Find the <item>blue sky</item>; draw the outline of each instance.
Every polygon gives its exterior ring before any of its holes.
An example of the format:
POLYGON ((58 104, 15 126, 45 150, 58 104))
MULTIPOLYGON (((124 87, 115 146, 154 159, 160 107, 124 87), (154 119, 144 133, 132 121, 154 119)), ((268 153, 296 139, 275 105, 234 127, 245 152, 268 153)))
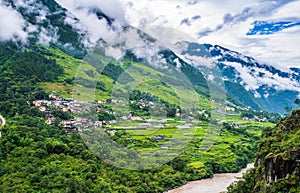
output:
POLYGON ((285 69, 291 66, 296 66, 300 67, 300 57, 299 53, 300 39, 300 0, 245 0, 241 1, 235 0, 155 0, 148 1, 138 0, 121 0, 125 10, 125 20, 130 24, 136 27, 140 27, 150 25, 156 25, 174 28, 181 31, 194 38, 200 43, 206 43, 217 44, 240 52, 244 54, 252 56, 260 61, 285 69))
MULTIPOLYGON (((186 39, 201 43, 217 44, 253 57, 262 62, 273 65, 282 69, 287 69, 287 67, 300 67, 300 57, 299 53, 300 37, 300 0, 108 0, 55 0, 82 21, 79 26, 70 16, 66 21, 77 28, 81 28, 90 34, 90 42, 97 42, 98 39, 108 35, 111 31, 106 22, 97 20, 96 16, 89 13, 88 8, 93 7, 97 7, 107 14, 115 19, 114 27, 117 28, 121 26, 128 25, 143 29, 150 26, 157 26, 170 28, 182 32, 180 40, 186 39), (77 9, 80 7, 85 9, 77 9)), ((36 31, 35 27, 27 23, 16 11, 0 2, 0 40, 5 40, 17 38, 26 41, 29 32, 36 31)), ((15 0, 17 6, 25 7, 29 5, 26 0, 15 0)), ((47 42, 50 37, 44 34, 41 38, 42 42, 47 42)), ((42 20, 45 16, 47 10, 40 10, 42 20)), ((176 37, 167 36, 168 38, 176 39, 176 37)))
POLYGON ((268 35, 276 33, 288 28, 291 28, 300 25, 300 19, 296 22, 291 21, 291 19, 284 19, 286 20, 276 22, 270 21, 271 22, 263 21, 255 21, 253 24, 253 28, 248 31, 247 34, 248 35, 257 35, 255 34, 264 35, 268 35))

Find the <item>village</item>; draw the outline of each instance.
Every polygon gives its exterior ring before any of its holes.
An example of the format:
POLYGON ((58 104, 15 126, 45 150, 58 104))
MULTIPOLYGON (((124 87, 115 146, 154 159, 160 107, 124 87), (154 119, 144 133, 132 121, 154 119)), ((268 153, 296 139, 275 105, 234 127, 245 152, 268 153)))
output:
MULTIPOLYGON (((40 111, 45 113, 46 124, 52 125, 56 123, 57 123, 57 118, 55 115, 54 111, 57 110, 61 111, 64 113, 70 113, 74 114, 78 113, 82 111, 83 107, 87 105, 79 102, 70 98, 64 98, 55 93, 51 93, 48 100, 44 99, 45 100, 37 100, 33 101, 33 105, 37 107, 40 111)), ((92 121, 90 120, 86 117, 82 117, 76 116, 76 117, 66 120, 62 120, 57 124, 62 127, 65 128, 67 133, 74 132, 80 132, 85 128, 92 127, 90 126, 97 127, 102 127, 103 124, 115 124, 117 120, 92 121)), ((102 104, 106 104, 106 101, 98 101, 98 103, 102 104)), ((103 108, 97 108, 97 113, 101 110, 106 110, 103 108)), ((111 113, 112 112, 107 111, 107 113, 111 113)))
MULTIPOLYGON (((33 105, 37 107, 39 110, 45 114, 46 124, 52 125, 57 124, 62 127, 65 128, 67 133, 74 132, 81 132, 84 130, 88 130, 92 127, 100 128, 104 126, 109 127, 113 125, 117 124, 117 122, 114 118, 114 116, 107 116, 111 118, 111 119, 98 120, 90 119, 86 116, 73 116, 75 118, 58 120, 56 116, 54 111, 58 110, 64 113, 71 113, 74 115, 78 115, 83 112, 86 107, 91 106, 96 106, 86 102, 79 102, 70 98, 64 98, 55 93, 51 93, 48 98, 50 99, 38 100, 33 101, 33 105)), ((108 129, 106 130, 110 135, 114 135, 116 131, 121 129, 132 130, 134 129, 141 130, 145 129, 150 126, 155 125, 155 123, 160 124, 160 126, 154 126, 157 127, 164 127, 161 125, 170 119, 154 120, 145 120, 144 118, 137 116, 133 116, 131 113, 126 116, 121 116, 118 120, 126 121, 130 121, 138 123, 142 122, 147 123, 142 125, 129 126, 117 127, 117 126, 112 129, 108 129)), ((105 100, 97 101, 97 107, 95 113, 103 112, 109 115, 113 115, 112 111, 101 106, 111 104, 121 104, 125 102, 115 99, 107 101, 105 100)), ((143 101, 140 105, 145 106, 147 102, 143 101)), ((178 113, 175 115, 179 116, 178 113)))
MULTIPOLYGON (((99 113, 101 111, 113 116, 109 116, 110 119, 96 120, 90 120, 85 116, 76 116, 70 119, 62 119, 58 124, 57 122, 58 120, 54 113, 55 109, 61 111, 64 113, 71 113, 75 115, 84 110, 90 104, 76 101, 71 98, 64 98, 55 93, 49 94, 49 99, 39 100, 33 101, 33 105, 37 107, 40 111, 45 113, 46 123, 50 125, 57 124, 65 128, 67 133, 74 132, 83 132, 81 131, 90 127, 95 127, 100 128, 105 125, 112 125, 117 124, 117 122, 113 115, 113 112, 103 107, 103 105, 107 105, 110 104, 115 105, 125 103, 122 101, 113 99, 108 101, 109 100, 103 100, 97 101, 98 104, 96 110, 95 108, 95 113, 99 113)), ((141 117, 128 114, 129 115, 119 117, 119 120, 126 121, 126 120, 136 122, 143 122, 147 123, 146 125, 130 126, 122 127, 128 130, 137 129, 146 129, 149 124, 158 123, 155 127, 163 127, 162 123, 168 121, 168 119, 156 120, 147 120, 141 117)), ((240 116, 240 114, 235 113, 237 109, 235 107, 225 106, 225 111, 217 110, 217 112, 224 115, 233 116, 240 116)), ((241 118, 245 121, 263 122, 267 122, 269 120, 265 117, 261 117, 255 116, 252 119, 245 116, 241 118)), ((108 132, 112 135, 114 135, 115 131, 121 128, 121 127, 116 127, 113 129, 108 129, 108 132)), ((198 111, 199 115, 208 118, 208 113, 203 110, 202 111, 198 111)), ((144 101, 144 100, 139 103, 143 107, 152 103, 151 101, 144 101)), ((179 118, 180 113, 177 112, 175 116, 179 118)))
MULTIPOLYGON (((85 130, 89 130, 91 128, 106 128, 104 129, 109 135, 113 136, 119 130, 145 130, 149 128, 160 129, 164 128, 165 126, 169 126, 168 122, 176 122, 175 128, 182 129, 188 129, 192 126, 184 121, 174 121, 174 118, 161 118, 155 119, 147 118, 143 118, 139 116, 130 114, 121 116, 116 120, 114 116, 112 110, 107 109, 102 106, 117 105, 125 102, 118 100, 106 100, 96 101, 96 106, 95 104, 79 102, 70 98, 64 98, 55 93, 51 93, 48 99, 41 100, 37 100, 33 101, 33 105, 37 107, 39 110, 45 114, 46 124, 53 125, 57 125, 62 127, 66 129, 66 133, 77 132, 81 132, 85 130), (55 111, 60 111, 64 113, 68 113, 74 115, 78 115, 84 111, 84 109, 90 106, 96 107, 95 111, 95 115, 100 112, 104 112, 108 115, 113 115, 111 116, 107 116, 107 119, 99 120, 92 119, 87 116, 75 116, 70 119, 58 119, 55 115, 55 111), (121 124, 120 122, 130 123, 126 125, 121 124)), ((151 101, 140 100, 138 104, 142 107, 148 105, 153 105, 151 101)), ((160 139, 164 138, 164 135, 159 135, 155 138, 160 139)), ((207 118, 208 116, 205 111, 198 112, 206 115, 207 118)), ((175 117, 180 116, 180 113, 176 112, 175 117)))

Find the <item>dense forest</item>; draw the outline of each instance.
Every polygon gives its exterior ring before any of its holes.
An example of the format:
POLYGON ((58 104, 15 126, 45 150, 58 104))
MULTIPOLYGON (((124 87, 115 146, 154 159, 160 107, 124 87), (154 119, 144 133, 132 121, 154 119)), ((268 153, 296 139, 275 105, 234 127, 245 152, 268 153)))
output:
POLYGON ((242 179, 228 188, 228 193, 243 193, 256 192, 271 193, 286 192, 295 193, 300 192, 300 120, 300 110, 294 110, 292 114, 283 119, 277 124, 275 128, 266 128, 263 132, 263 137, 259 144, 259 152, 255 164, 255 168, 250 170, 244 175, 242 179))
MULTIPOLYGON (((130 26, 130 17, 118 22, 124 16, 132 17, 126 13, 128 7, 136 8, 133 3, 123 4, 122 8, 113 1, 105 5, 97 1, 98 6, 75 2, 73 11, 68 5, 64 7, 54 0, 42 0, 24 1, 3 0, 0 5, 1 11, 8 16, 0 21, 2 32, 9 34, 14 28, 27 34, 26 41, 16 33, 12 33, 10 38, 0 37, 0 193, 18 192, 59 193, 161 193, 193 181, 212 177, 215 173, 229 173, 238 172, 248 164, 255 162, 255 168, 248 170, 241 179, 228 187, 228 193, 248 193, 252 192, 273 193, 300 193, 300 110, 295 110, 285 118, 276 113, 298 95, 299 69, 290 67, 291 74, 279 71, 275 67, 258 63, 255 59, 216 45, 203 44, 190 52, 188 46, 191 42, 185 41, 181 38, 176 42, 172 42, 182 34, 172 33, 163 36, 170 31, 160 30, 162 36, 157 39, 145 33, 139 29, 130 26), (278 88, 286 81, 289 75, 295 85, 295 91, 275 92, 274 85, 267 86, 279 77, 278 88), (206 62, 217 64, 217 75, 205 70, 206 62), (252 93, 250 83, 256 79, 262 93, 252 93), (108 139, 127 150, 121 151, 115 150, 109 142, 101 139, 108 139), (106 16, 106 12, 114 12, 115 17, 106 16), (240 64, 242 69, 233 70, 233 66, 240 64), (128 155, 132 158, 132 162, 122 159, 128 155), (256 94, 261 94, 266 100, 256 98, 256 94), (116 165, 109 163, 110 158, 114 158, 116 165), (114 59, 114 55, 122 55, 121 59, 114 59), (172 153, 173 159, 164 162, 172 153), (158 167, 150 167, 154 160, 158 167), (178 148, 188 139, 183 149, 178 148), (172 41, 163 42, 170 36, 172 41), (244 79, 244 68, 248 78, 244 79), (93 115, 85 109, 92 109, 93 115), (125 106, 128 111, 123 114, 125 106), (164 153, 173 150, 169 155, 164 153), (139 56, 147 55, 147 59, 139 56)), ((184 19, 179 25, 189 26, 203 15, 184 19)), ((224 23, 229 25, 238 24, 235 18, 245 15, 238 14, 229 16, 232 21, 224 23)), ((288 114, 295 107, 300 105, 298 98, 292 107, 286 107, 288 114)), ((286 4, 272 2, 273 10, 286 4)), ((186 5, 193 6, 198 2, 190 1, 186 5)), ((145 27, 147 22, 143 19, 140 23, 145 27)), ((178 10, 184 8, 180 3, 178 10)))
MULTIPOLYGON (((51 125, 45 124, 45 115, 32 104, 33 100, 47 99, 49 95, 40 85, 41 82, 54 82, 66 72, 55 60, 47 59, 50 54, 41 48, 37 51, 27 50, 20 50, 12 44, 1 44, 0 73, 0 114, 6 118, 7 124, 1 129, 0 148, 0 186, 1 192, 142 192, 159 192, 176 187, 190 181, 210 177, 215 173, 237 171, 253 160, 256 151, 255 142, 258 138, 259 128, 250 128, 238 129, 229 124, 224 124, 219 134, 220 141, 216 141, 215 146, 209 151, 197 157, 191 153, 201 142, 200 138, 195 137, 187 150, 170 162, 150 170, 134 171, 116 168, 102 161, 90 150, 86 146, 78 133, 74 132, 67 134, 65 129, 58 124, 51 125), (219 154, 225 150, 226 154, 219 154)), ((114 140, 124 145, 132 143, 128 138, 129 134, 125 132, 119 132, 114 136, 114 140)), ((135 142, 143 148, 155 143, 149 138, 135 142)), ((131 97, 132 100, 139 100, 145 93, 135 91, 131 97)), ((174 115, 176 107, 162 100, 169 108, 169 115, 174 115)), ((133 103, 131 107, 133 111, 137 106, 133 103)), ((105 119, 105 115, 99 115, 99 119, 105 119)), ((146 95, 152 100, 157 98, 146 95)), ((107 76, 112 72, 106 71, 107 76)), ((58 111, 56 115, 62 115, 58 111)), ((147 112, 144 110, 139 113, 147 112)))

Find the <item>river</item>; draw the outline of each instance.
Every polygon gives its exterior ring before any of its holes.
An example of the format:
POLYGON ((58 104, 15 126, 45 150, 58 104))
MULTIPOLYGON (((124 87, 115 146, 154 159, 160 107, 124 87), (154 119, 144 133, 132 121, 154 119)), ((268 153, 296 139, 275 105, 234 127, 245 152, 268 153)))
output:
POLYGON ((254 164, 252 163, 248 164, 246 168, 242 169, 240 172, 236 173, 232 173, 214 174, 212 178, 206 179, 205 179, 198 181, 188 182, 187 184, 173 190, 168 191, 167 193, 217 193, 226 191, 226 188, 233 182, 237 180, 237 177, 242 177, 242 175, 247 169, 252 168, 254 164))

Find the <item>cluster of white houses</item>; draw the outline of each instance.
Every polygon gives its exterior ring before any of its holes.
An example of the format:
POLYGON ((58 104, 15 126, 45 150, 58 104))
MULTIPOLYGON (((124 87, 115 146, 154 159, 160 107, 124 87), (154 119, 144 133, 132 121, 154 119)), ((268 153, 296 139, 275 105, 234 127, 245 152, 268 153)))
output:
MULTIPOLYGON (((79 112, 83 112, 86 107, 91 106, 96 106, 89 103, 81 103, 77 101, 70 98, 64 98, 55 93, 49 94, 49 100, 37 100, 33 101, 33 105, 37 107, 41 111, 45 113, 46 123, 50 125, 56 123, 57 119, 54 114, 53 109, 59 110, 63 112, 69 112, 75 114, 79 114, 79 112)), ((66 120, 61 120, 58 124, 67 129, 68 133, 72 131, 80 132, 85 129, 89 129, 91 127, 95 127, 99 128, 104 125, 112 125, 117 123, 116 120, 106 120, 100 121, 96 120, 92 121, 86 117, 76 116, 74 119, 66 120)), ((123 116, 119 118, 122 120, 142 121, 143 119, 141 117, 133 116, 130 114, 127 116, 123 116)), ((122 101, 112 100, 108 102, 106 100, 97 101, 98 104, 108 104, 106 103, 114 104, 118 104, 123 103, 122 101)), ((110 114, 113 113, 102 107, 97 107, 95 113, 101 111, 105 111, 110 114)), ((115 132, 110 130, 108 132, 111 134, 115 132)))
MULTIPOLYGON (((77 101, 72 99, 64 98, 55 93, 49 94, 49 100, 37 100, 33 101, 33 105, 35 105, 41 111, 45 113, 46 123, 49 124, 58 124, 65 128, 68 133, 73 131, 80 132, 83 130, 93 127, 101 128, 104 125, 111 125, 116 124, 116 120, 108 120, 98 121, 96 116, 96 120, 91 120, 85 116, 77 116, 73 119, 67 120, 59 120, 59 123, 57 122, 58 120, 55 116, 54 110, 59 110, 63 112, 69 112, 75 114, 83 112, 85 108, 87 108, 90 106, 95 106, 90 103, 81 103, 77 101)), ((114 113, 100 106, 108 103, 113 104, 122 104, 125 102, 116 100, 112 100, 108 102, 105 100, 97 101, 99 105, 95 105, 97 106, 94 113, 98 113, 100 111, 104 111, 110 114, 114 113)), ((141 117, 133 116, 130 114, 126 116, 122 116, 117 119, 123 120, 130 120, 138 122, 142 121, 143 122, 148 122, 151 120, 145 120, 141 117)), ((264 117, 262 118, 256 116, 253 118, 243 117, 244 120, 250 120, 264 122, 268 121, 268 119, 264 117)), ((228 111, 235 112, 237 108, 226 106, 226 111, 220 113, 227 113, 228 115, 228 111)), ((139 105, 143 106, 144 105, 155 105, 148 102, 150 101, 139 101, 139 105)), ((208 113, 204 110, 202 111, 198 111, 198 115, 204 115, 208 118, 208 113)), ((115 132, 111 130, 107 130, 111 134, 115 132)), ((176 116, 181 116, 177 112, 176 116)), ((134 129, 138 129, 140 127, 134 127, 134 129)))
MULTIPOLYGON (((49 95, 49 100, 37 100, 33 101, 33 105, 37 107, 41 111, 45 113, 46 123, 49 124, 54 124, 58 120, 57 119, 54 114, 53 109, 61 110, 63 112, 71 112, 75 114, 82 111, 85 105, 76 101, 72 99, 64 98, 61 97, 57 94, 53 93, 49 95)), ((97 121, 92 121, 90 120, 86 117, 75 117, 74 119, 66 120, 61 120, 60 125, 67 129, 67 132, 76 131, 83 131, 81 130, 91 126, 96 127, 102 127, 103 124, 114 124, 117 122, 114 120, 97 121)), ((104 101, 100 101, 98 102, 102 104, 107 103, 104 101)), ((101 110, 105 110, 106 109, 100 108, 98 108, 97 111, 101 110)), ((106 111, 110 114, 111 112, 106 111)))
POLYGON ((251 118, 245 116, 244 118, 243 116, 243 120, 249 121, 262 122, 268 122, 268 119, 266 117, 262 117, 262 118, 258 116, 253 116, 255 117, 251 118))

